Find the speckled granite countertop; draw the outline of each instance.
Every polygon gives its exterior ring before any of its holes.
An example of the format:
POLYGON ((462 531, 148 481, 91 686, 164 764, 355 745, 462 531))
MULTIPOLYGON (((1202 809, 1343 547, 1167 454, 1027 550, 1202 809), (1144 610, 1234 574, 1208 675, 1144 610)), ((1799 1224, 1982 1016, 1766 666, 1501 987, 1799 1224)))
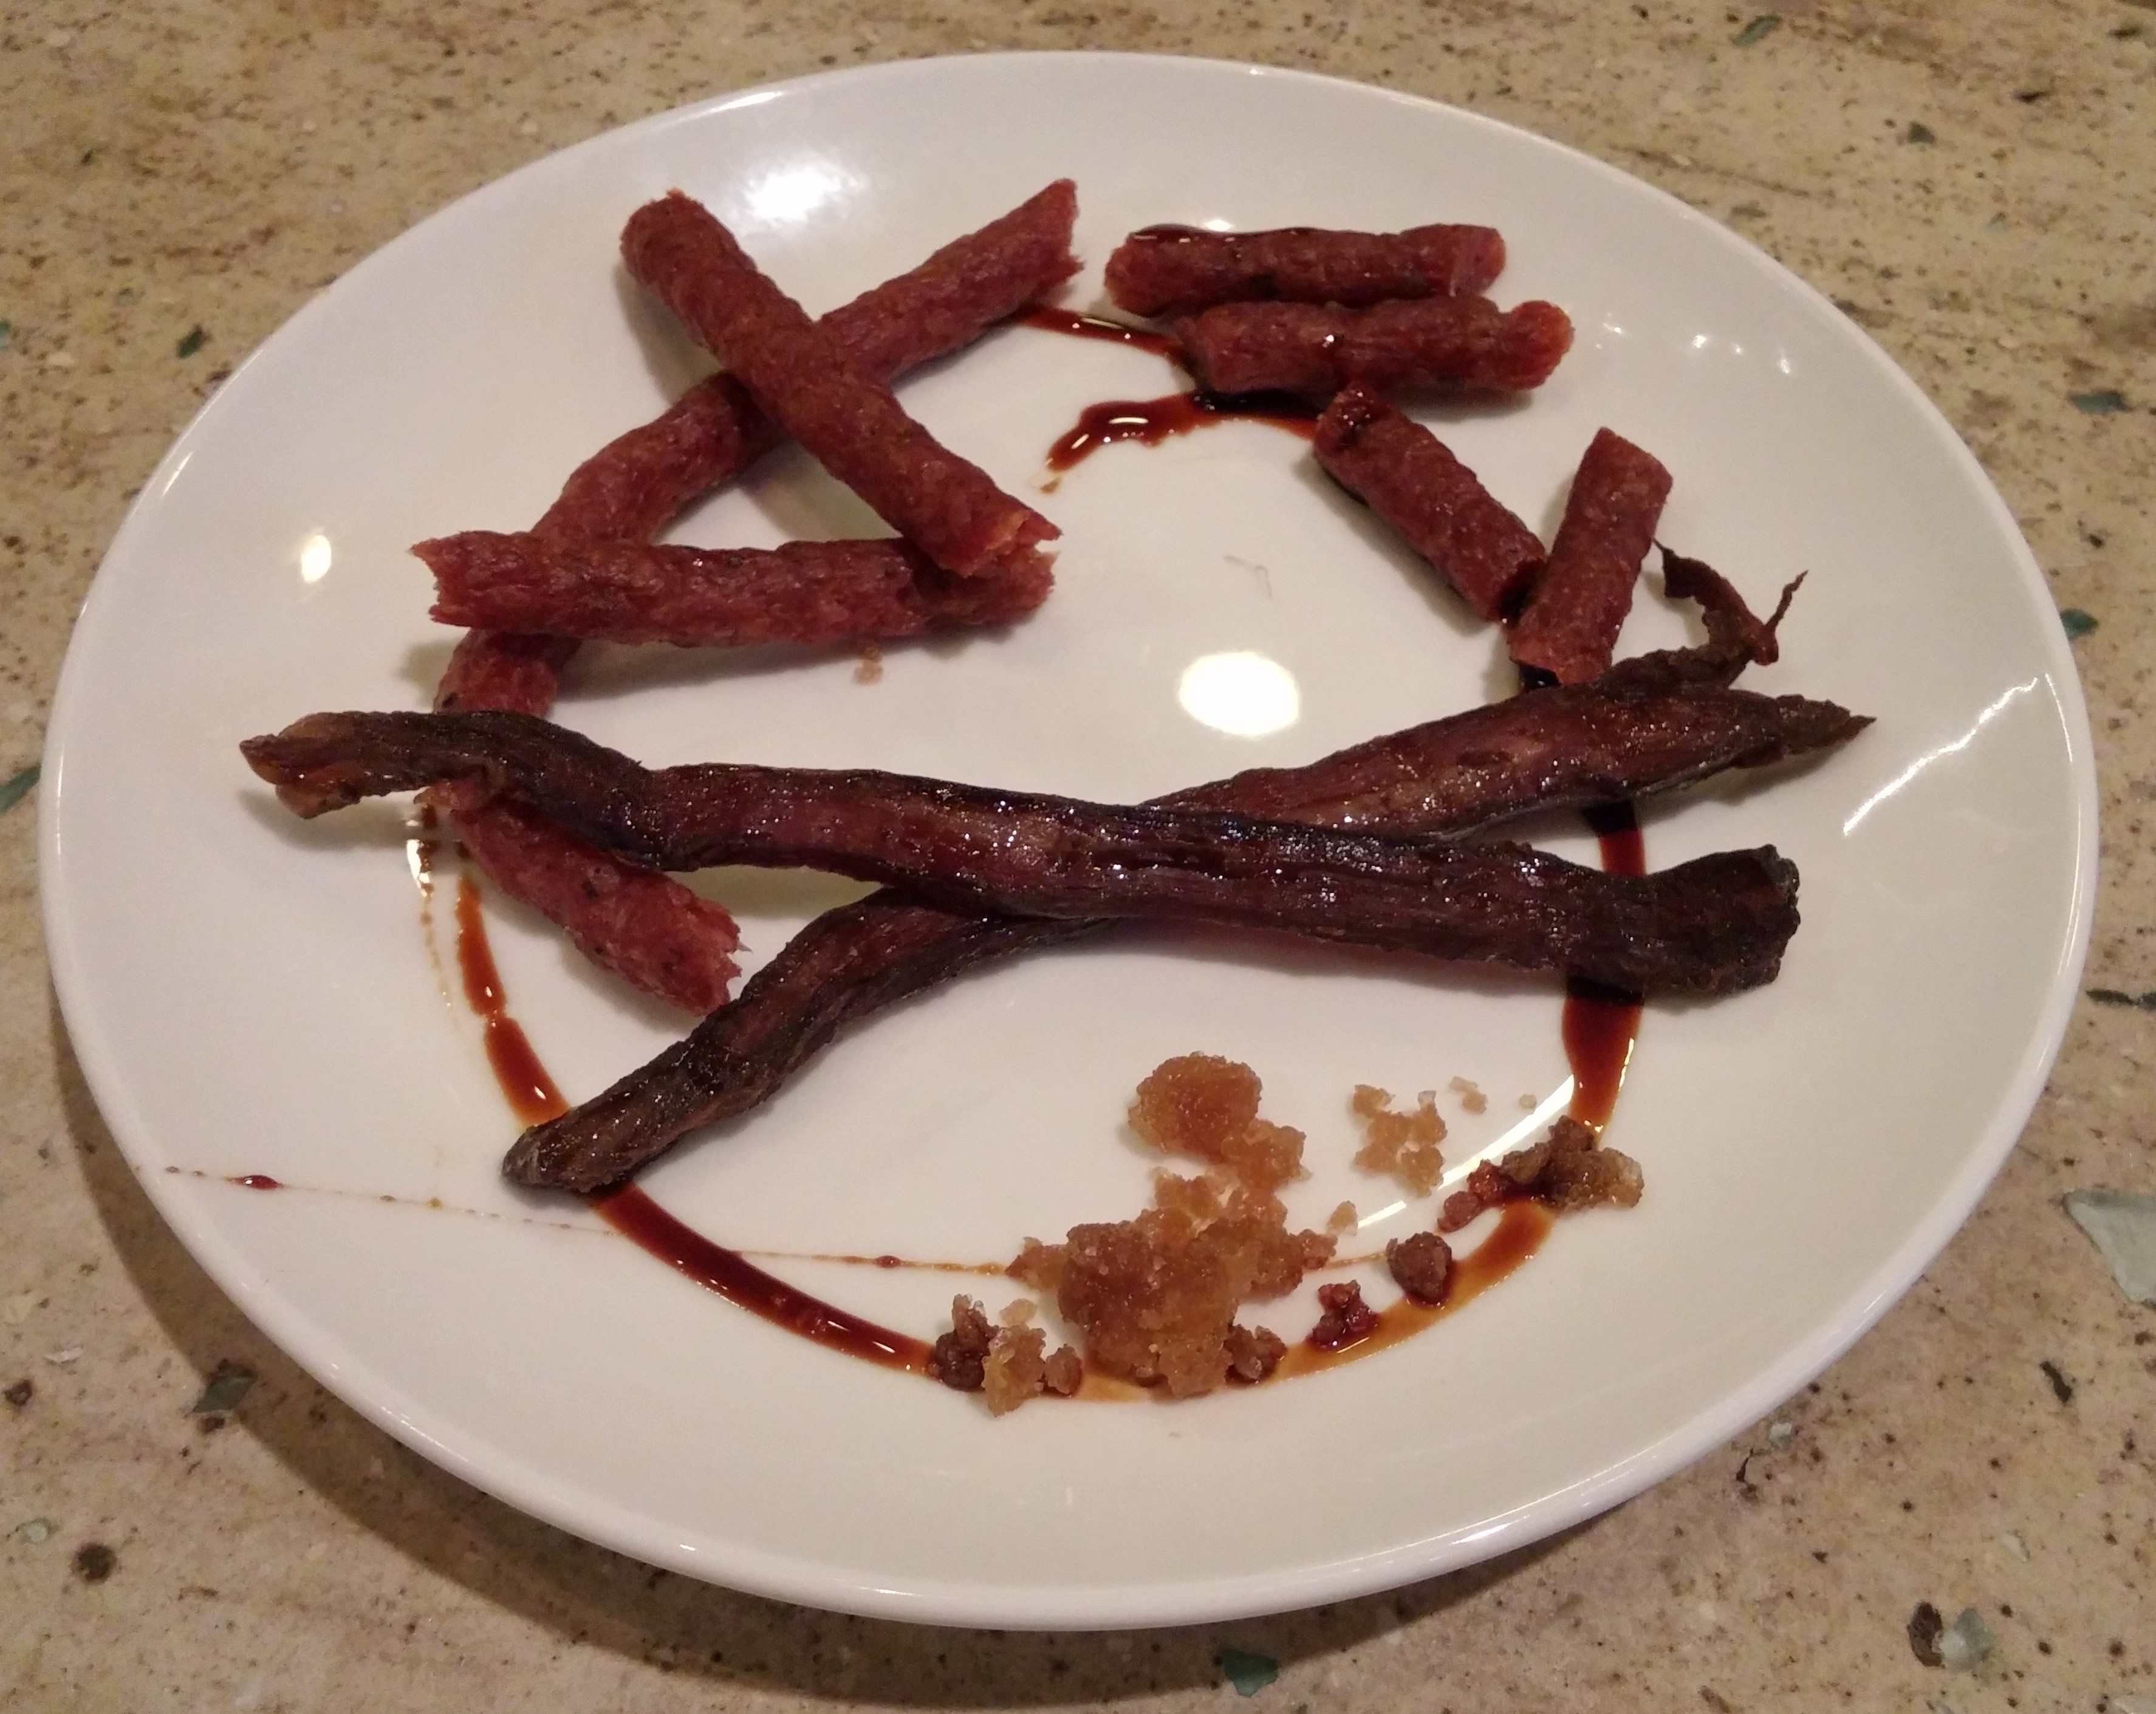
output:
POLYGON ((0 813, 0 1702, 22 1709, 1106 1705, 1355 1709, 2156 1709, 2156 1311, 2130 1303, 2060 1204, 2078 1186, 2156 1193, 2155 880, 2143 829, 2156 785, 2145 686, 2156 534, 2156 13, 2151 0, 1782 1, 1779 15, 1698 5, 1387 0, 1314 13, 1284 4, 861 8, 767 4, 427 7, 352 0, 101 9, 60 1, 0 14, 0 782, 34 763, 72 616, 136 486, 220 377, 316 290, 434 208, 547 151, 695 97, 827 66, 992 48, 1106 48, 1236 57, 1388 84, 1519 123, 1646 177, 1748 235, 1838 300, 1940 403, 2001 487, 2073 622, 2097 738, 2107 847, 2087 998, 2029 1130, 1975 1216, 1912 1294, 1822 1380, 1686 1473, 1592 1524, 1474 1571, 1312 1613, 1196 1629, 1065 1637, 941 1633, 801 1611, 651 1572, 519 1516, 429 1466, 322 1392, 248 1325, 162 1227, 116 1152, 69 1049, 39 945, 33 798, 0 813), (1909 1629, 1922 1603, 1980 1614, 1996 1644, 1973 1673, 1920 1661, 1909 1629), (232 1410, 190 1412, 221 1363, 259 1378, 232 1410))

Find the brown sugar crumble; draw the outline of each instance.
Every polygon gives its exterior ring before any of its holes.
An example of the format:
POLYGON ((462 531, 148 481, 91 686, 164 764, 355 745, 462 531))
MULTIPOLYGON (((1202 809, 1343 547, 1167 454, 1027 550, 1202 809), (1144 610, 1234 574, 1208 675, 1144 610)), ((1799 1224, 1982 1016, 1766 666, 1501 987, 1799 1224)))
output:
POLYGON ((853 676, 857 684, 866 685, 879 683, 883 675, 883 658, 881 648, 876 641, 870 640, 860 645, 853 676))
POLYGON ((1599 1206, 1633 1207, 1640 1200, 1645 1182, 1638 1162, 1619 1150, 1601 1146, 1593 1128, 1565 1116, 1556 1121, 1547 1137, 1494 1162, 1485 1162, 1474 1167, 1464 1189, 1447 1198, 1440 1211, 1436 1229, 1441 1234, 1459 1230, 1488 1209, 1522 1197, 1532 1196, 1561 1214, 1599 1206))
POLYGON ((1356 1165, 1371 1172, 1394 1176, 1416 1197, 1429 1195, 1443 1178, 1444 1163, 1440 1147, 1446 1135, 1446 1123, 1435 1110, 1434 1091, 1422 1091, 1414 1111, 1404 1113, 1391 1111, 1392 1097, 1389 1091, 1369 1085, 1357 1085, 1351 1103, 1354 1114, 1363 1122, 1367 1141, 1353 1158, 1356 1165))
POLYGON ((993 1415, 1004 1415, 1045 1391, 1067 1397, 1075 1393, 1084 1376, 1078 1354, 1067 1344, 1048 1354, 1045 1332, 1031 1325, 1035 1306, 1022 1298, 1005 1306, 993 1326, 979 1301, 961 1295, 952 1301, 952 1329, 934 1342, 929 1364, 930 1375, 955 1390, 981 1393, 993 1415))
POLYGON ((1360 1221, 1355 1204, 1351 1201, 1342 1201, 1327 1218, 1327 1230, 1335 1234, 1343 1234, 1358 1227, 1360 1221))
POLYGON ((1463 1110, 1472 1116, 1486 1112, 1488 1106, 1487 1096, 1472 1080, 1459 1076, 1455 1076, 1449 1080, 1448 1090, 1460 1096, 1463 1110))
POLYGON ((1277 1187, 1301 1175, 1301 1133, 1259 1117, 1260 1081, 1248 1066, 1213 1055, 1189 1055, 1164 1062, 1141 1083, 1129 1116, 1134 1131, 1155 1148, 1206 1161, 1214 1169, 1192 1178, 1163 1171, 1155 1174, 1153 1205, 1127 1222, 1079 1224, 1057 1245, 1029 1239, 1009 1270, 1021 1281, 1054 1296, 1060 1315, 1083 1334, 1085 1364, 1102 1373, 1187 1398, 1270 1375, 1286 1347, 1268 1329, 1241 1327, 1235 1318, 1245 1302, 1280 1297, 1299 1286, 1307 1270, 1331 1259, 1334 1240, 1315 1232, 1290 1233, 1277 1187))

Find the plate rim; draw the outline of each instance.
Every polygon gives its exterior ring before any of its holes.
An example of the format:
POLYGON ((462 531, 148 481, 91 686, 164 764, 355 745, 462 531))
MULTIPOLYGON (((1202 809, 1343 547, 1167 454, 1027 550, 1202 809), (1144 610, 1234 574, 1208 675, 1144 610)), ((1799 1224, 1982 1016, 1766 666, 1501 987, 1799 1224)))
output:
POLYGON ((2073 770, 2072 884, 2066 938, 2036 1025, 1984 1130, 1930 1209, 1832 1315, 1673 1434, 1433 1552, 1426 1539, 1327 1564, 1223 1578, 1011 1588, 964 1579, 908 1578, 903 1588, 851 1578, 826 1563, 730 1543, 723 1566, 697 1552, 670 1552, 639 1526, 642 1515, 521 1462, 403 1394, 326 1338, 206 1217, 191 1180, 177 1179, 96 1019, 69 921, 74 913, 61 839, 69 738, 85 689, 88 648, 118 587, 105 569, 129 548, 244 375, 285 334, 352 291, 416 233, 572 160, 775 96, 819 87, 1052 62, 1146 66, 1324 86, 1409 110, 1428 110, 1559 155, 1635 194, 1642 191, 1840 326, 1961 470, 2012 553, 2025 596, 2049 609, 2042 570, 1997 487, 1937 405, 1881 347, 1816 289, 1758 246, 1666 191, 1564 141, 1430 97, 1319 72, 1209 57, 1064 50, 926 56, 834 69, 716 93, 598 133, 461 193, 382 244, 300 304, 246 358, 175 439, 122 516, 79 609, 52 698, 38 797, 39 888, 47 960, 73 1053, 103 1119, 151 1203, 199 1266, 281 1352, 362 1416, 459 1480, 565 1532, 645 1562, 757 1594, 872 1618, 966 1626, 1069 1630, 1152 1627, 1252 1617, 1369 1594, 1460 1568, 1583 1522, 1686 1468, 1810 1381, 1851 1347, 1904 1295, 1964 1224, 2024 1131, 2063 1042, 2092 937, 2100 830, 2092 735, 2074 655, 2062 627, 2041 637, 2052 700, 2073 770))

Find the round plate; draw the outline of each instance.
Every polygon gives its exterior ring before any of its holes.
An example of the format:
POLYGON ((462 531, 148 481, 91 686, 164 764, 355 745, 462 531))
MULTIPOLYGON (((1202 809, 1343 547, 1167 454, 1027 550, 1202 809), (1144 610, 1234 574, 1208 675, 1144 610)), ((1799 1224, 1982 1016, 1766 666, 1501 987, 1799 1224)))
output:
MULTIPOLYGON (((659 1565, 808 1604, 937 1621, 1063 1628, 1190 1621, 1291 1607, 1395 1584, 1507 1550, 1620 1501, 1710 1449, 1815 1374, 1903 1291, 1965 1217, 2024 1123, 2061 1035, 2086 943, 2095 839, 2090 742, 2072 665, 2044 583, 2000 501, 1935 409, 1840 313, 1763 254, 1658 192, 1545 141, 1424 101, 1291 73, 1153 58, 1002 55, 888 65, 730 95, 630 126, 528 167, 429 218, 324 292, 237 372, 172 449, 115 540, 75 633, 51 724, 42 824, 50 953, 73 1041, 111 1127, 165 1217, 224 1290, 316 1377, 410 1445, 511 1503, 659 1565), (460 529, 527 526, 582 456, 660 408, 701 362, 619 272, 616 234, 634 206, 675 185, 706 199, 792 293, 820 312, 1066 174, 1081 186, 1081 308, 1115 240, 1141 223, 1496 224, 1512 254, 1498 296, 1563 305, 1578 341, 1550 384, 1517 405, 1430 413, 1498 497, 1547 531, 1581 449, 1604 423, 1655 451, 1676 475, 1662 538, 1722 567, 1760 605, 1805 570, 1779 665, 1747 682, 1833 699, 1877 717, 1842 753, 1652 810, 1650 862, 1771 841, 1800 865, 1804 922, 1774 985, 1712 1004, 1651 1006, 1610 1140, 1645 1163, 1642 1205, 1565 1221, 1523 1271, 1419 1338, 1323 1375, 1185 1404, 1040 1405, 1011 1415, 793 1339, 674 1275, 572 1203, 513 1193, 495 1169, 514 1132, 434 932, 422 926, 398 803, 297 823, 247 773, 234 744, 318 707, 423 707, 449 649, 408 542, 460 529), (222 1181, 251 1173, 292 1187, 267 1196, 222 1181)), ((1275 428, 1229 424, 1155 449, 1112 447, 1041 492, 1044 452, 1087 402, 1173 391, 1160 359, 1014 326, 903 387, 913 411, 1064 526, 1056 594, 1011 632, 891 648, 874 684, 841 652, 588 651, 560 717, 640 757, 874 766, 1118 800, 1327 750, 1503 694, 1504 650, 1275 428), (1263 655, 1296 691, 1242 736, 1185 711, 1185 669, 1212 655, 1263 655)), ((1228 935, 1146 931, 993 969, 855 1030, 768 1106, 676 1151, 646 1187, 716 1239, 761 1250, 981 1261, 1142 1205, 1147 1165, 1122 1122, 1134 1085, 1163 1057, 1204 1049, 1255 1066, 1270 1117, 1309 1133, 1299 1220, 1354 1198, 1373 1244, 1430 1218, 1352 1167, 1353 1085, 1487 1090, 1479 1116, 1444 1097, 1457 1160, 1490 1147, 1563 1086, 1553 987, 1228 935)), ((681 1027, 585 966, 528 915, 489 907, 513 1008, 572 1100, 596 1092, 681 1027)), ((876 527, 799 454, 783 453, 680 522, 683 540, 754 544, 876 527)), ((926 1335, 947 1316, 952 1275, 778 1260, 775 1269, 855 1311, 926 1335)), ((848 889, 811 877, 723 872, 702 883, 737 909, 756 957, 848 889)), ((1686 620, 1644 592, 1623 651, 1680 641, 1686 620)), ((1270 1318, 1294 1338, 1312 1311, 1291 1301, 1270 1318)))

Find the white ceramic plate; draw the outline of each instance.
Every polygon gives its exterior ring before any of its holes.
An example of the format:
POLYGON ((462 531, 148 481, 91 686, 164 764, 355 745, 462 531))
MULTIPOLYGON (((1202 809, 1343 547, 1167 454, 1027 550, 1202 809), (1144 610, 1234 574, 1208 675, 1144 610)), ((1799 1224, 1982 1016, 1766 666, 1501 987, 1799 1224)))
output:
MULTIPOLYGON (((75 1049, 128 1158, 184 1242, 253 1318, 326 1384, 426 1455, 520 1506, 660 1565, 809 1604, 929 1620, 1046 1627, 1168 1623, 1276 1609, 1395 1584, 1509 1549, 1608 1506, 1686 1464, 1798 1387, 1876 1319, 1956 1229, 2020 1131, 2060 1038, 2087 935, 2095 803, 2084 708, 2051 599, 2005 510, 1938 413, 1833 307, 1753 249, 1652 189, 1534 136, 1409 98, 1285 72, 1145 58, 1044 55, 884 65, 721 98, 620 131, 522 170, 423 223, 321 295, 238 372, 171 451, 114 542, 76 631, 52 722, 43 815, 50 954, 75 1049), (1645 1164, 1642 1206, 1565 1222, 1526 1270, 1423 1337, 1326 1375, 1182 1406, 1041 1406, 993 1422, 973 1400, 810 1347, 682 1281, 574 1206, 511 1193, 495 1172, 514 1126, 420 931, 397 805, 299 824, 251 780, 234 742, 317 707, 422 706, 448 649, 409 541, 465 527, 523 527, 585 453, 656 409, 696 362, 621 278, 614 239, 632 208, 673 185, 703 197, 812 310, 827 308, 1065 174, 1081 186, 1082 306, 1116 239, 1142 223, 1496 223, 1512 247, 1501 300, 1554 299, 1579 331, 1554 381, 1520 408, 1457 414, 1446 433, 1501 499, 1547 526, 1589 434, 1605 423, 1657 452, 1676 475, 1664 539, 1721 566, 1762 604, 1796 570, 1812 573, 1758 688, 1825 695, 1878 716, 1849 750, 1764 788, 1707 792, 1648 817, 1650 861, 1772 840, 1802 866, 1804 923, 1778 983, 1713 1005, 1653 1007, 1610 1138, 1645 1164), (305 1189, 264 1196, 218 1180, 251 1172, 305 1189)), ((893 649, 872 686, 844 655, 596 653, 561 717, 643 757, 872 765, 1119 799, 1327 750, 1496 695, 1503 651, 1313 472, 1296 439, 1250 424, 1100 455, 1040 502, 1066 531, 1055 597, 1010 635, 893 649), (1178 706, 1188 663, 1237 651, 1269 656, 1298 687, 1299 718, 1260 739, 1210 730, 1178 706)), ((1147 932, 994 970, 857 1030, 767 1108, 669 1158, 648 1188, 713 1237, 742 1246, 984 1260, 1142 1204, 1146 1166, 1120 1123, 1133 1085, 1163 1057, 1204 1048, 1258 1068, 1270 1116, 1311 1135, 1298 1216, 1392 1199, 1351 1169, 1350 1088, 1482 1085, 1489 1113, 1452 1116, 1460 1157, 1563 1083, 1553 988, 1203 937, 1147 932)), ((1167 366, 1145 355, 1012 328, 903 389, 930 427, 1022 491, 1082 403, 1170 391, 1167 366)), ((516 1013, 572 1099, 644 1059, 674 1029, 512 911, 492 925, 516 1013)), ((683 521, 684 539, 751 543, 870 528, 857 505, 786 454, 683 521)), ((780 1263, 810 1290, 922 1334, 939 1326, 950 1277, 780 1263)), ((759 956, 837 891, 806 879, 719 877, 759 956)), ((1646 598, 1625 649, 1680 639, 1682 621, 1646 598)), ((1427 1220, 1427 1203, 1371 1224, 1373 1241, 1427 1220)))

